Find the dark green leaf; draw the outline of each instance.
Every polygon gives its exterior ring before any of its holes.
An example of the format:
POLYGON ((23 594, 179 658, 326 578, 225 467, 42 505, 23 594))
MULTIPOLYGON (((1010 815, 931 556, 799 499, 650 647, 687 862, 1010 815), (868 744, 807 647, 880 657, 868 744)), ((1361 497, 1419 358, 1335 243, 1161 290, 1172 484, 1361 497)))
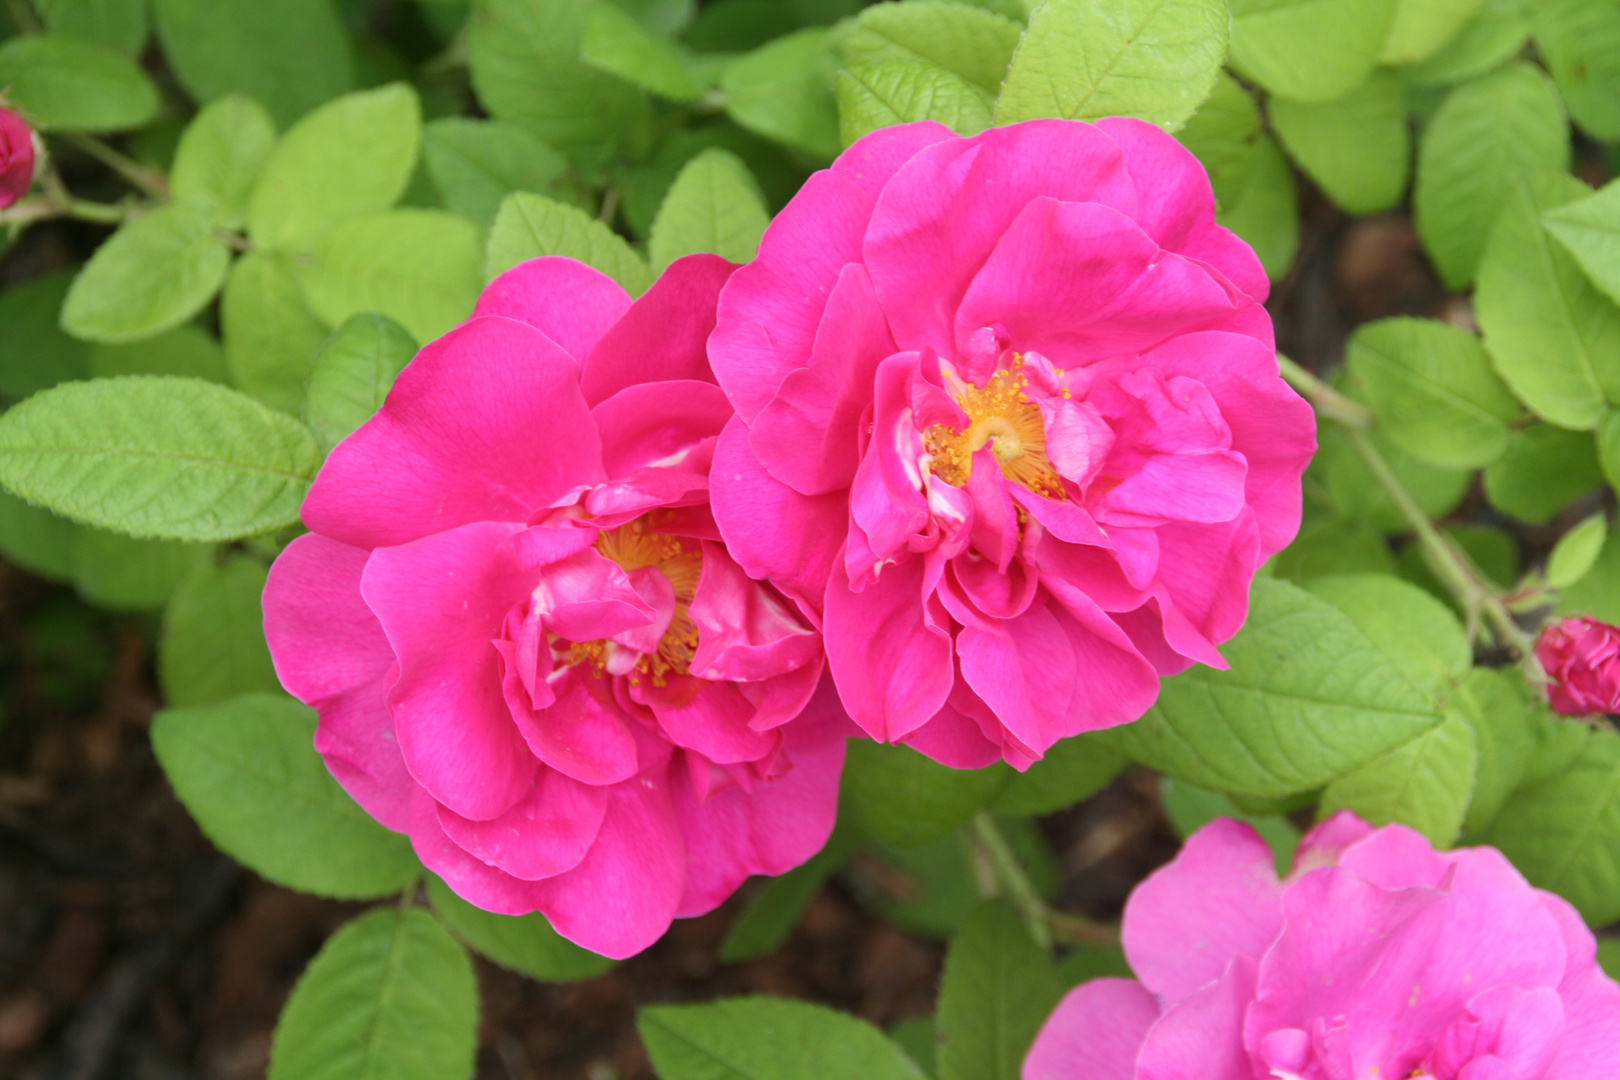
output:
POLYGON ((1475 730, 1460 711, 1455 711, 1441 725, 1328 784, 1323 793, 1319 813, 1324 817, 1339 809, 1348 809, 1375 826, 1397 822, 1419 831, 1438 848, 1450 847, 1460 833, 1474 784, 1477 765, 1477 742, 1475 730))
POLYGON ((990 809, 1001 814, 1038 816, 1054 812, 1089 798, 1108 785, 1127 763, 1119 754, 1096 736, 1085 734, 1058 741, 1025 772, 1014 775, 989 804, 990 809))
POLYGON ((32 0, 49 33, 77 38, 109 47, 129 56, 138 56, 147 39, 149 28, 146 0, 32 0))
POLYGON ((846 825, 837 829, 823 849, 800 866, 764 883, 732 924, 719 950, 718 959, 724 963, 734 963, 757 958, 773 952, 786 942, 804 911, 829 877, 846 862, 861 841, 858 832, 846 825))
POLYGON ((842 36, 839 49, 848 64, 874 64, 895 61, 922 63, 943 69, 983 92, 983 101, 994 102, 1022 33, 1016 22, 960 3, 937 0, 905 0, 899 3, 885 3, 866 8, 842 36))
POLYGON ((1450 84, 1480 75, 1500 65, 1521 51, 1530 33, 1531 13, 1528 0, 1485 0, 1477 15, 1441 49, 1424 61, 1406 70, 1405 77, 1411 86, 1428 86, 1450 84))
POLYGON ((178 707, 209 705, 251 692, 274 692, 280 688, 265 640, 261 597, 268 579, 263 564, 249 555, 234 555, 222 563, 210 560, 199 563, 180 583, 165 609, 157 662, 159 682, 169 706, 178 707))
POLYGON ((1166 778, 1162 782, 1162 805, 1177 834, 1184 840, 1216 818, 1233 818, 1241 820, 1252 826, 1271 847, 1279 876, 1286 876, 1291 866, 1294 851, 1301 836, 1300 831, 1284 817, 1276 815, 1254 816, 1243 813, 1228 796, 1202 789, 1186 783, 1166 778))
POLYGON ((653 32, 608 0, 588 2, 580 55, 586 64, 660 96, 678 102, 689 102, 700 96, 703 89, 693 77, 682 53, 673 43, 653 32))
MULTIPOLYGON (((1409 533, 1410 526, 1368 471, 1355 451, 1339 433, 1329 427, 1318 431, 1321 447, 1315 463, 1321 470, 1325 486, 1335 508, 1347 518, 1366 523, 1388 534, 1409 533)), ((1421 508, 1432 518, 1444 517, 1465 495, 1471 480, 1471 472, 1442 469, 1419 462, 1397 449, 1381 431, 1375 428, 1370 434, 1371 441, 1421 508)))
POLYGON ((68 380, 82 378, 88 374, 88 346, 64 333, 59 326, 59 314, 63 300, 74 277, 74 270, 67 269, 12 286, 0 292, 0 368, 0 395, 21 398, 68 380))
POLYGON ((840 136, 845 145, 878 128, 922 120, 936 120, 962 135, 973 135, 991 125, 993 98, 961 77, 935 65, 917 61, 893 60, 854 64, 839 72, 837 78, 840 136))
POLYGON ((661 1080, 826 1080, 835 1076, 867 1080, 919 1080, 923 1074, 900 1048, 864 1021, 811 1003, 761 997, 730 998, 702 1005, 668 1005, 641 1008, 636 1025, 661 1080))
POLYGON ((1605 513, 1601 510, 1580 522, 1561 537, 1550 553, 1546 570, 1547 584, 1556 589, 1566 589, 1576 584, 1593 568, 1604 545, 1608 531, 1605 513))
POLYGON ((1474 788, 1465 819, 1465 833, 1470 838, 1480 837, 1491 827, 1507 799, 1522 781, 1537 734, 1525 699, 1527 690, 1518 676, 1494 669, 1474 668, 1460 689, 1456 701, 1462 717, 1474 727, 1478 756, 1474 788))
POLYGON ((1559 599, 1559 612, 1563 614, 1586 614, 1607 622, 1620 623, 1620 530, 1611 530, 1593 568, 1575 585, 1561 593, 1559 599))
MULTIPOLYGON (((1546 228, 1573 254, 1590 279, 1612 299, 1620 302, 1620 185, 1612 182, 1598 192, 1563 204, 1546 212, 1543 217, 1546 228)), ((1620 18, 1620 7, 1615 12, 1620 18)))
POLYGON ((99 529, 75 528, 71 535, 71 557, 73 585, 83 600, 98 607, 123 611, 153 611, 162 608, 191 570, 211 556, 213 545, 177 543, 172 541, 136 539, 99 529))
POLYGON ((428 875, 427 891, 435 911, 449 928, 469 946, 500 965, 541 981, 563 983, 592 979, 611 969, 615 961, 588 951, 562 938, 538 911, 522 916, 506 916, 485 911, 456 896, 437 876, 428 875))
POLYGON ((1476 16, 1482 5, 1482 0, 1397 0, 1394 15, 1380 55, 1380 62, 1390 65, 1408 65, 1427 59, 1446 45, 1476 16))
POLYGON ((977 810, 987 805, 1009 781, 1013 771, 1002 763, 980 770, 958 770, 942 765, 907 747, 852 739, 844 773, 844 795, 862 827, 872 835, 896 846, 911 847, 932 843, 954 831, 977 810))
POLYGON ((1276 556, 1274 562, 1276 576, 1300 584, 1314 578, 1336 574, 1395 573, 1396 564, 1384 537, 1361 523, 1330 519, 1305 527, 1294 542, 1276 556))
POLYGON ((1062 996, 1063 988, 1048 956, 1035 944, 1015 909, 1001 900, 987 901, 971 916, 953 940, 946 957, 936 1018, 939 1039, 938 1060, 940 1080, 1019 1080, 1023 1059, 1040 1027, 1062 996))
POLYGON ((1609 0, 1539 0, 1533 7, 1535 40, 1576 124, 1600 141, 1620 140, 1620 7, 1609 0))
POLYGON ((28 572, 58 583, 70 581, 74 567, 74 541, 78 526, 45 510, 35 507, 8 493, 0 490, 0 555, 16 566, 28 572))

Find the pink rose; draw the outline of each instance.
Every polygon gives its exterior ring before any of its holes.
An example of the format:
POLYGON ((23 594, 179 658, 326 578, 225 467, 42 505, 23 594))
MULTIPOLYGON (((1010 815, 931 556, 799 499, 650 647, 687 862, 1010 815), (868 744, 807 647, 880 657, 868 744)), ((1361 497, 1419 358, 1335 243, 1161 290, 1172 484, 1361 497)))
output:
POLYGON ((315 743, 336 778, 383 825, 409 834, 422 861, 471 903, 505 914, 543 911, 563 936, 607 956, 627 957, 658 939, 672 919, 711 911, 751 873, 780 874, 820 850, 833 826, 846 723, 828 692, 800 719, 822 676, 821 639, 776 593, 748 578, 722 548, 708 506, 707 477, 715 440, 732 413, 703 355, 719 289, 734 268, 713 255, 676 261, 635 303, 608 277, 568 258, 533 259, 494 280, 469 321, 423 349, 399 377, 380 412, 330 454, 302 509, 311 533, 294 541, 274 564, 265 596, 266 632, 282 683, 321 714, 315 743))
POLYGON ((1567 618, 1544 629, 1535 647, 1536 658, 1552 680, 1546 690, 1551 705, 1558 713, 1575 716, 1620 712, 1620 628, 1586 617, 1567 618))
POLYGON ((1071 991, 1044 1025, 1025 1061, 1022 1080, 1610 1080, 1620 1064, 1620 987, 1596 965, 1594 937, 1568 902, 1530 886, 1492 847, 1436 852, 1420 834, 1395 824, 1376 830, 1348 812, 1339 812, 1303 838, 1288 880, 1278 882, 1270 849, 1248 826, 1223 818, 1192 835, 1178 856, 1136 888, 1125 908, 1123 937, 1127 959, 1141 980, 1094 980, 1071 991))
POLYGON ((32 130, 22 118, 7 109, 0 108, 0 210, 9 207, 26 194, 32 183, 35 170, 36 158, 32 130))
POLYGON ((809 181, 767 230, 755 262, 736 273, 722 293, 710 360, 737 412, 716 449, 714 507, 726 543, 749 574, 774 581, 823 624, 830 668, 848 712, 875 739, 908 743, 948 765, 977 768, 1001 757, 1024 768, 1060 738, 1135 720, 1155 701, 1159 680, 1196 662, 1225 666, 1215 647, 1241 627, 1254 570, 1295 535, 1301 514, 1300 477, 1315 448, 1312 410, 1280 380, 1264 300, 1269 284, 1251 248, 1214 222, 1210 181, 1194 157, 1161 130, 1137 120, 1033 121, 962 138, 928 121, 872 132, 809 181))

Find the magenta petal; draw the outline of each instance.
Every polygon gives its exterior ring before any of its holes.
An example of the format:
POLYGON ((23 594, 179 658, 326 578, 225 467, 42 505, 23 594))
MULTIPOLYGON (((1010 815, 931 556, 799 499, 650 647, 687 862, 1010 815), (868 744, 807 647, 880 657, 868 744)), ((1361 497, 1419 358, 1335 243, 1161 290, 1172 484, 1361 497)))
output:
MULTIPOLYGON (((538 569, 534 576, 537 580, 532 592, 534 611, 548 631, 570 642, 589 642, 615 637, 625 632, 647 627, 659 621, 660 613, 635 586, 622 568, 593 549, 587 549, 538 569)), ((666 627, 673 610, 672 598, 664 605, 663 620, 666 627)))
POLYGON ((1061 737, 1069 704, 1075 696, 1078 664, 1065 630, 1044 602, 1039 601, 1015 618, 1006 620, 978 619, 966 623, 957 636, 956 646, 964 681, 986 702, 1000 722, 1020 741, 1040 753, 1061 737))
POLYGON ((1565 1016, 1565 1030, 1558 1057, 1548 1076, 1560 1080, 1606 1080, 1613 1071, 1613 1063, 1620 1059, 1620 984, 1608 977, 1595 961, 1596 940, 1577 912, 1565 900, 1548 893, 1539 894, 1563 933, 1567 956, 1565 973, 1558 987, 1565 1016))
MULTIPOLYGON (((1152 531, 1158 542, 1157 575, 1181 614, 1208 640, 1217 643, 1227 641, 1242 625, 1248 611, 1249 587, 1261 561, 1259 532, 1252 511, 1246 511, 1230 522, 1201 525, 1174 523, 1152 531)), ((1123 530, 1114 530, 1116 542, 1123 530)))
POLYGON ((1106 978, 1087 982, 1070 991, 1044 1023, 1023 1063, 1020 1080, 1135 1080, 1137 1051, 1160 1012, 1158 1003, 1140 983, 1130 979, 1106 978))
POLYGON ((921 150, 937 142, 960 141, 960 137, 944 125, 934 121, 918 121, 880 128, 863 136, 850 145, 831 166, 832 170, 854 179, 872 199, 876 200, 895 172, 921 150))
POLYGON ((780 733, 756 731, 750 724, 755 714, 754 706, 734 684, 687 677, 672 679, 667 686, 646 685, 639 688, 638 698, 651 708, 665 737, 678 746, 696 751, 717 764, 731 764, 757 761, 766 757, 780 745, 780 733))
POLYGON ((987 737, 982 726, 974 719, 947 701, 934 716, 922 725, 896 741, 911 748, 940 763, 954 769, 975 769, 984 768, 1003 759, 1003 746, 987 737))
POLYGON ((640 766, 636 739, 629 725, 633 723, 615 701, 607 680, 578 663, 552 681, 555 703, 548 708, 531 712, 513 709, 513 718, 529 750, 546 765, 574 779, 593 786, 623 782, 634 776, 640 766))
POLYGON ((1146 1034, 1137 1061, 1136 1080, 1251 1080, 1255 1075, 1243 1044, 1243 1017, 1255 989, 1255 962, 1245 955, 1233 956, 1217 980, 1170 1006, 1146 1034))
POLYGON ((424 347, 400 375, 380 412, 331 452, 303 505, 302 518, 312 530, 361 548, 396 545, 476 521, 523 521, 573 488, 603 481, 599 438, 561 347, 529 326, 504 318, 477 318, 424 347))
POLYGON ((1168 1003, 1178 1002, 1221 976, 1235 956, 1258 961, 1282 930, 1281 894, 1271 849, 1250 826, 1230 819, 1218 819, 1193 834, 1173 861, 1153 873, 1133 891, 1124 911, 1122 940, 1130 965, 1148 988, 1168 1003))
POLYGON ((608 276, 573 258, 546 256, 528 260, 499 275, 482 291, 474 316, 502 316, 529 324, 561 347, 572 359, 572 369, 576 374, 594 346, 625 313, 632 303, 627 293, 608 276))
POLYGON ((447 836, 474 857, 517 878, 531 881, 558 875, 578 865, 598 834, 608 803, 608 789, 579 783, 554 770, 541 769, 529 793, 506 813, 487 821, 470 821, 440 807, 439 821, 447 836))
POLYGON ((506 614, 530 592, 529 573, 520 567, 505 541, 522 526, 486 523, 468 525, 401 546, 374 551, 361 578, 361 593, 378 618, 399 661, 400 671, 388 695, 401 750, 412 775, 441 803, 462 816, 484 821, 504 813, 527 793, 538 766, 514 725, 503 695, 498 655, 491 642, 501 635, 506 614))
POLYGON ((516 878, 481 861, 459 846, 447 836, 440 822, 440 808, 424 790, 416 788, 411 807, 410 836, 414 850, 425 867, 440 877, 458 896, 485 910, 499 914, 522 915, 535 911, 538 905, 537 884, 516 878))
POLYGON ((603 463, 608 477, 619 479, 645 466, 676 466, 703 441, 718 436, 733 413, 723 392, 712 383, 689 380, 672 380, 632 385, 595 405, 591 414, 601 434, 603 463))
POLYGON ((1337 865, 1344 850, 1366 838, 1376 830, 1350 810, 1339 810, 1310 829, 1301 839, 1295 850, 1290 878, 1296 878, 1316 868, 1337 865))
POLYGON ((635 300, 588 354, 581 373, 581 388, 587 403, 593 407, 631 386, 672 381, 715 382, 704 348, 714 326, 717 296, 736 267, 724 259, 707 253, 682 257, 669 265, 645 294, 635 300))
POLYGON ((689 612, 699 629, 698 646, 691 663, 691 672, 702 679, 759 682, 804 666, 821 653, 820 635, 805 625, 770 589, 748 578, 720 544, 703 543, 703 569, 689 612))
POLYGON ((913 352, 886 357, 877 370, 871 440, 857 470, 849 498, 850 514, 877 558, 884 561, 907 549, 911 537, 927 529, 931 516, 927 500, 922 493, 923 481, 919 463, 924 447, 909 404, 908 384, 921 359, 913 352))

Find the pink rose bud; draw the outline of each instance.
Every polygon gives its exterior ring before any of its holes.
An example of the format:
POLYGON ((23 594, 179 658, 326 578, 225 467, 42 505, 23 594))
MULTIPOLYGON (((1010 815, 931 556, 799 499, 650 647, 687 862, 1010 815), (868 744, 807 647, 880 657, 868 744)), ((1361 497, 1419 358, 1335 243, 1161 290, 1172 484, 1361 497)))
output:
POLYGON ((35 168, 35 150, 32 130, 22 118, 8 110, 0 107, 0 210, 9 207, 25 194, 31 185, 35 168))
POLYGON ((1598 967, 1595 938, 1570 903, 1532 886, 1492 847, 1437 851, 1419 834, 1398 824, 1376 829, 1343 810, 1304 837, 1287 880, 1277 879, 1271 849, 1248 825, 1219 819, 1191 836, 1178 856, 1136 888, 1125 907, 1122 945, 1137 979, 1099 978, 1072 990, 1047 1020, 1024 1062, 1022 1080, 1364 1080, 1613 1080, 1620 1062, 1620 986, 1598 967))
POLYGON ((1542 633, 1535 647, 1535 656, 1551 679, 1547 689, 1548 701, 1558 713, 1573 716, 1620 712, 1620 628, 1586 617, 1574 617, 1548 626, 1542 633))

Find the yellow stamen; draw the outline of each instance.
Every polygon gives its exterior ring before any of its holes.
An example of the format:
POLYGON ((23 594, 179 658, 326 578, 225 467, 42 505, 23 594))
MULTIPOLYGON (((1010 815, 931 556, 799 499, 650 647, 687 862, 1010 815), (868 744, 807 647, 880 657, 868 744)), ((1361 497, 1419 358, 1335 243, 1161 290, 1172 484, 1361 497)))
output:
POLYGON ((1003 476, 1038 494, 1058 501, 1066 497, 1062 480, 1047 456, 1044 423, 1038 406, 1028 401, 1022 356, 1015 355, 1010 367, 998 370, 983 388, 968 385, 956 387, 956 400, 969 419, 966 428, 958 430, 942 424, 931 425, 924 433, 925 448, 931 456, 930 471, 945 482, 961 488, 971 476, 973 454, 989 444, 1003 476))
MULTIPOLYGON (((702 570, 702 548, 695 542, 652 531, 645 517, 620 527, 600 533, 594 545, 599 552, 628 572, 651 567, 663 574, 672 586, 676 603, 671 621, 653 653, 640 656, 633 670, 650 678, 655 686, 664 687, 670 674, 687 675, 698 645, 699 628, 689 613, 702 570)), ((610 655, 610 644, 604 640, 570 644, 568 661, 592 664, 598 674, 605 672, 610 655)))

